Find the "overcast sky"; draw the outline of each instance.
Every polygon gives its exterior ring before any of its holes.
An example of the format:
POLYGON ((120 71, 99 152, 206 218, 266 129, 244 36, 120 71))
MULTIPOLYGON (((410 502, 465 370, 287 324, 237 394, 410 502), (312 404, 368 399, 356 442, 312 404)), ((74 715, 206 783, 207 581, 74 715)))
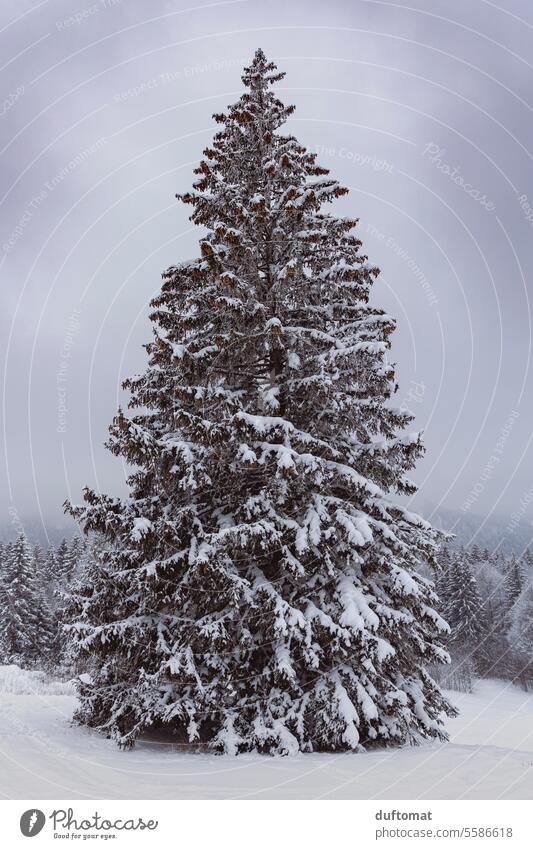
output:
POLYGON ((298 106, 289 127, 352 192, 337 205, 340 212, 358 216, 366 254, 382 269, 373 298, 398 318, 392 349, 400 385, 398 400, 416 413, 416 428, 424 428, 427 451, 414 476, 420 487, 413 506, 427 514, 439 504, 470 513, 516 515, 527 524, 533 517, 533 384, 531 378, 531 293, 533 226, 533 5, 527 0, 409 0, 409 4, 371 0, 312 2, 241 0, 212 3, 179 0, 79 2, 4 0, 0 10, 1 106, 0 362, 3 385, 0 511, 3 522, 18 514, 22 522, 41 517, 45 524, 57 522, 65 496, 78 500, 85 484, 116 494, 124 492, 123 465, 102 447, 121 395, 120 382, 146 362, 142 344, 150 339, 148 303, 159 287, 162 269, 195 255, 198 236, 174 194, 191 186, 193 166, 215 130, 211 115, 240 96, 240 68, 260 45, 287 75, 278 88, 281 98, 298 106))

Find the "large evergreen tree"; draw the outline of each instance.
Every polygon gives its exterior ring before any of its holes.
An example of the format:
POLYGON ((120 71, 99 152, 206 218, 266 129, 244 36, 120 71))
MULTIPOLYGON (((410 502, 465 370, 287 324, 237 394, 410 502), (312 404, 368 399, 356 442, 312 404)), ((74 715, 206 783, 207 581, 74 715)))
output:
POLYGON ((421 562, 433 564, 439 536, 427 523, 394 500, 394 493, 411 494, 415 488, 407 474, 424 450, 418 435, 403 433, 413 417, 389 403, 398 386, 387 357, 394 320, 368 300, 377 271, 361 252, 354 219, 335 217, 326 206, 346 192, 293 136, 279 131, 294 109, 281 104, 270 87, 284 77, 259 49, 242 77, 246 91, 226 113, 215 116, 221 127, 196 170, 197 182, 181 199, 193 207, 192 220, 207 229, 200 241, 200 257, 167 270, 161 293, 152 302, 153 341, 147 345, 147 371, 125 382, 135 414, 128 418, 120 410, 110 430, 109 449, 133 465, 127 501, 85 490, 86 506, 69 509, 88 531, 100 535, 103 550, 72 600, 70 630, 78 650, 92 666, 92 681, 83 676, 79 721, 104 730, 126 747, 149 725, 169 725, 190 741, 203 740, 219 751, 355 750, 371 744, 398 744, 423 737, 443 737, 442 712, 454 713, 424 666, 448 660, 438 638, 447 626, 434 610, 431 583, 417 574, 421 562))

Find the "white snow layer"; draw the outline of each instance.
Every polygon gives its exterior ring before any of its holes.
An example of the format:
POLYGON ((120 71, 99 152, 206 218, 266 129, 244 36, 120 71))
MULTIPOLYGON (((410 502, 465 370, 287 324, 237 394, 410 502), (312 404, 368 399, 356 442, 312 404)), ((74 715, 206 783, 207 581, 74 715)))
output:
POLYGON ((461 712, 458 718, 447 722, 451 740, 445 744, 431 743, 417 747, 376 751, 363 754, 313 754, 279 757, 248 755, 233 757, 184 752, 164 741, 140 741, 134 750, 125 752, 98 734, 70 723, 76 700, 69 683, 47 682, 41 673, 26 673, 13 666, 0 668, 0 792, 4 798, 25 799, 91 798, 220 799, 306 799, 310 798, 397 799, 525 799, 533 796, 533 693, 526 693, 504 681, 477 681, 474 694, 448 693, 461 712))

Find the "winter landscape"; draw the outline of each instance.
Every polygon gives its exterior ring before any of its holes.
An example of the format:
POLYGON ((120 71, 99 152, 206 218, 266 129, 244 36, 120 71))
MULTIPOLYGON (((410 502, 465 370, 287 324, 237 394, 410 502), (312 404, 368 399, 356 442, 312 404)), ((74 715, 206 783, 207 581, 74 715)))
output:
POLYGON ((71 688, 40 680, 13 667, 3 667, 1 674, 0 792, 3 798, 68 799, 518 799, 531 798, 533 787, 533 695, 501 680, 480 681, 473 694, 447 693, 460 710, 459 717, 448 722, 450 741, 397 750, 382 750, 361 755, 320 753, 273 758, 250 754, 231 759, 206 754, 185 752, 167 740, 147 740, 129 752, 119 752, 113 743, 71 724, 71 716, 77 702, 71 688))
MULTIPOLYGON (((69 676, 68 646, 61 632, 58 601, 83 571, 91 554, 77 536, 43 552, 40 546, 26 548, 28 584, 32 573, 41 575, 41 608, 45 613, 34 638, 28 633, 28 645, 35 654, 28 656, 23 669, 16 665, 0 667, 0 775, 4 776, 0 791, 4 797, 66 798, 200 798, 465 799, 528 799, 533 790, 533 693, 528 665, 532 645, 517 653, 515 633, 531 633, 531 612, 524 589, 531 579, 532 563, 529 553, 521 560, 480 550, 478 546, 443 550, 444 572, 452 579, 448 588, 442 577, 441 612, 452 623, 456 637, 449 643, 453 661, 442 677, 446 695, 460 713, 444 723, 450 740, 394 750, 387 749, 358 756, 320 753, 273 759, 260 755, 241 756, 235 763, 208 753, 200 747, 181 744, 167 732, 145 733, 133 751, 120 752, 112 742, 71 722, 77 706, 77 679, 69 676), (50 634, 48 645, 42 634, 50 634), (454 574, 460 566, 461 578, 454 574)), ((25 549, 22 541, 2 547, 4 570, 9 556, 15 558, 25 549)), ((19 639, 25 632, 20 623, 12 631, 19 639)), ((35 598, 32 609, 39 609, 39 598, 35 598)), ((10 611, 17 607, 14 594, 10 611)))
MULTIPOLYGON (((501 280, 515 279, 500 257, 510 244, 514 261, 531 234, 502 226, 504 194, 476 188, 479 156, 468 157, 469 179, 449 163, 454 151, 422 137, 419 122, 436 103, 435 122, 463 139, 445 120, 447 97, 406 107, 380 136, 418 150, 409 171, 373 155, 317 141, 309 127, 312 90, 290 74, 307 67, 255 30, 239 42, 247 56, 223 67, 232 76, 228 89, 193 98, 195 129, 160 143, 150 164, 120 139, 115 164, 102 180, 81 175, 123 129, 109 130, 35 194, 5 240, 1 260, 15 280, 25 241, 77 171, 82 193, 47 236, 18 296, 8 296, 3 403, 6 519, 0 522, 0 793, 4 799, 530 799, 533 794, 533 571, 530 343, 529 299, 522 265, 520 299, 499 302, 501 280), (459 221, 484 272, 469 267, 472 254, 457 245, 445 191, 461 192, 459 221), (136 220, 141 203, 131 201, 135 180, 161 203, 170 184, 175 202, 136 220), (499 227, 499 241, 483 229, 484 251, 498 250, 490 263, 466 223, 499 227), (422 192, 418 169, 447 182, 441 194, 422 192), (392 233, 372 221, 381 206, 403 221, 392 233), (166 168, 164 146, 187 140, 179 165, 166 168), (495 314, 486 295, 474 297, 486 273, 497 296, 495 314), (345 169, 374 162, 367 188, 345 169), (20 398, 19 366, 29 354, 26 408, 20 398), (60 332, 59 366, 41 374, 60 332), (87 199, 91 210, 80 234, 76 206, 87 199), (49 293, 37 286, 40 255, 49 293), (92 205, 103 181, 106 185, 102 209, 92 205), (375 209, 377 173, 387 176, 375 209), (63 223, 75 233, 54 246, 63 223), (423 257, 434 262, 431 281, 422 271, 423 257), (412 276, 410 292, 392 277, 412 276), (68 292, 68 310, 51 293, 68 292), (124 235, 113 231, 115 219, 124 221, 124 235)), ((206 74, 196 65, 125 88, 126 71, 95 113, 113 103, 133 146, 153 118, 160 129, 169 106, 139 118, 141 98, 168 97, 167 86, 206 74)), ((129 33, 153 21, 131 23, 137 7, 112 12, 106 5, 53 20, 55 33, 73 31, 72 58, 95 46, 117 61, 109 34, 77 47, 87 20, 113 14, 129 33)), ((367 116, 338 101, 334 132, 365 133, 367 116)), ((23 87, 3 108, 11 120, 37 89, 23 87)), ((325 80, 318 88, 333 105, 344 79, 325 80)), ((63 85, 63 59, 40 73, 63 85)), ((524 226, 526 194, 513 210, 524 226)), ((369 27, 377 4, 362 3, 369 27)), ((361 57, 378 78, 385 66, 361 57)), ((73 127, 93 114, 85 104, 73 127)), ((160 19, 188 12, 170 7, 160 19)))

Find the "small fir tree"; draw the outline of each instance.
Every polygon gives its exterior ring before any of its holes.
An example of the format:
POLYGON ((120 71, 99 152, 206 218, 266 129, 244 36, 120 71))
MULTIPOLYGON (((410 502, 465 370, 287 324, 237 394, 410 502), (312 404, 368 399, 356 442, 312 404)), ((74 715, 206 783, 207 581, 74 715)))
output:
POLYGON ((7 662, 6 649, 6 641, 4 632, 5 624, 7 621, 8 601, 7 592, 8 581, 7 574, 7 561, 9 550, 9 543, 5 544, 0 541, 0 664, 4 664, 7 662))
POLYGON ((450 575, 450 571, 453 561, 448 545, 444 545, 439 552, 437 561, 438 565, 435 577, 435 590, 438 600, 436 606, 440 613, 444 613, 448 592, 448 583, 450 575))
POLYGON ((45 596, 48 604, 51 610, 55 611, 58 605, 58 588, 60 584, 60 568, 58 562, 56 548, 52 545, 50 545, 44 557, 43 570, 43 575, 45 586, 45 596))
POLYGON ((85 540, 77 534, 71 541, 69 546, 70 568, 68 576, 68 582, 73 581, 81 571, 87 552, 87 546, 85 540))
POLYGON ((54 559, 56 571, 56 580, 59 588, 65 587, 73 577, 76 561, 78 555, 77 548, 77 544, 74 545, 63 538, 56 550, 54 559))
POLYGON ((14 663, 25 666, 32 666, 48 658, 49 650, 49 619, 35 567, 35 562, 32 549, 25 536, 21 534, 14 543, 7 546, 7 555, 4 560, 4 585, 1 599, 0 638, 1 652, 5 663, 14 663))
POLYGON ((507 609, 509 610, 512 608, 522 592, 524 584, 524 577, 522 571, 521 564, 513 552, 506 572, 504 584, 504 589, 506 597, 507 609))
POLYGON ((466 557, 459 555, 454 561, 450 570, 447 586, 446 604, 444 612, 451 629, 449 643, 452 651, 468 652, 480 662, 485 662, 486 648, 485 641, 487 636, 486 613, 482 599, 478 589, 477 583, 466 557))
POLYGON ((525 687, 529 687, 533 679, 533 585, 528 584, 517 599, 511 612, 511 625, 507 636, 511 658, 512 677, 519 680, 525 687))
POLYGON ((523 557, 524 562, 526 563, 528 567, 532 567, 533 565, 533 555, 529 546, 527 546, 524 552, 523 557))
POLYGON ((482 559, 482 554, 480 549, 478 545, 474 543, 471 548, 469 554, 469 561, 471 564, 475 564, 479 563, 482 559))

